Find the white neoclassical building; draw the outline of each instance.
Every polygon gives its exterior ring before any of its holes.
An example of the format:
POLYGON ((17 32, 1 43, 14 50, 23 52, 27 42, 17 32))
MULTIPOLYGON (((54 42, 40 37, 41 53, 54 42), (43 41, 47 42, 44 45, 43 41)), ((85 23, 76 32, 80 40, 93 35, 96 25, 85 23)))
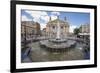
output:
POLYGON ((50 38, 58 38, 56 37, 61 38, 66 38, 68 36, 69 32, 69 27, 70 27, 68 22, 67 22, 65 18, 65 20, 61 20, 58 18, 54 20, 52 20, 50 19, 46 26, 46 35, 50 38))

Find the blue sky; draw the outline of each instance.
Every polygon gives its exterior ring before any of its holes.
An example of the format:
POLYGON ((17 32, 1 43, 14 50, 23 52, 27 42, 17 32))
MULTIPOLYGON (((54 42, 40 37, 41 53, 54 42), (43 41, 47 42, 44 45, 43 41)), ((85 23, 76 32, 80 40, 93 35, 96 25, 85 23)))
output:
POLYGON ((41 26, 41 28, 44 28, 47 22, 48 22, 50 18, 50 16, 52 20, 57 19, 57 16, 59 16, 59 19, 64 20, 65 16, 67 20, 72 28, 72 30, 77 27, 78 27, 82 24, 88 23, 89 25, 90 23, 90 13, 86 13, 80 12, 82 13, 78 12, 61 12, 47 11, 39 11, 25 10, 21 10, 22 21, 32 21, 39 22, 41 26))

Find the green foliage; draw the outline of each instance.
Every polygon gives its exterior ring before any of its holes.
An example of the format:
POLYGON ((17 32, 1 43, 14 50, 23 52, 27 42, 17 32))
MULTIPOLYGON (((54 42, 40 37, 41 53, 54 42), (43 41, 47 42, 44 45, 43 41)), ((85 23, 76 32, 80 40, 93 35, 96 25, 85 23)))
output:
POLYGON ((81 31, 80 30, 79 28, 75 28, 74 30, 74 34, 77 35, 79 35, 77 34, 81 31))

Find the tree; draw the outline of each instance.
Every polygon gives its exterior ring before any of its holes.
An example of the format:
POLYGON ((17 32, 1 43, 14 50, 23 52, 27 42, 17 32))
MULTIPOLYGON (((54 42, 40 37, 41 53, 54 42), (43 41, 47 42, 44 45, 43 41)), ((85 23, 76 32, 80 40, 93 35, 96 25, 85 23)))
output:
POLYGON ((75 28, 74 30, 74 34, 77 35, 78 35, 79 31, 80 32, 79 28, 75 28))

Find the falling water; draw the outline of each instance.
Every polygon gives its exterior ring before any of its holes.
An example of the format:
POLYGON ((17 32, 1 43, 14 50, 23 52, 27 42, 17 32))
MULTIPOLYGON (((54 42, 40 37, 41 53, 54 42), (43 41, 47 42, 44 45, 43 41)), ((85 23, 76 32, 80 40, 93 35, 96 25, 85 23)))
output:
POLYGON ((57 27, 57 39, 60 39, 60 25, 58 20, 57 27))

